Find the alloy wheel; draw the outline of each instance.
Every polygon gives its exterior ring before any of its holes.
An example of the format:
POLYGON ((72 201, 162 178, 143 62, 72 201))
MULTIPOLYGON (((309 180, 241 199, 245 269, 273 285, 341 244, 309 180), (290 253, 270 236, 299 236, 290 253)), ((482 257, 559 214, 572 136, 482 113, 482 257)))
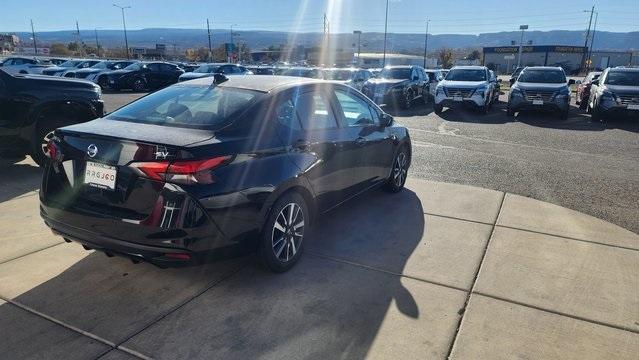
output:
POLYGON ((287 262, 295 257, 299 250, 303 239, 304 231, 304 214, 302 208, 296 203, 288 203, 279 213, 275 220, 272 232, 272 249, 277 259, 282 262, 287 262))
POLYGON ((401 151, 397 156, 394 163, 393 170, 393 180, 396 186, 401 187, 405 180, 407 172, 407 168, 408 160, 405 152, 401 151))

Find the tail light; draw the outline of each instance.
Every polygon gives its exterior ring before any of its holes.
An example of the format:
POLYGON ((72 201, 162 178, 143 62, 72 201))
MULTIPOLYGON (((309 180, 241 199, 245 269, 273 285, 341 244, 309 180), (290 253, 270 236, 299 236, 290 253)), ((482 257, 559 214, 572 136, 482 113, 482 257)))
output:
POLYGON ((200 160, 179 160, 172 162, 167 161, 151 162, 136 162, 129 165, 138 172, 139 174, 148 178, 155 180, 184 184, 209 184, 214 182, 211 171, 227 163, 231 156, 222 156, 213 158, 200 160))
POLYGON ((61 161, 62 159, 62 154, 60 150, 58 145, 56 143, 57 138, 51 138, 47 143, 46 147, 47 151, 47 155, 51 160, 56 161, 61 161))

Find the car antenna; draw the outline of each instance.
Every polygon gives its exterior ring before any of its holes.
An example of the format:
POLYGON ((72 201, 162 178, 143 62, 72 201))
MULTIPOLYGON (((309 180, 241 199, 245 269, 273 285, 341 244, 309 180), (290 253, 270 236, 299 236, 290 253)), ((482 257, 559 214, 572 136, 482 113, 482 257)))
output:
POLYGON ((211 88, 215 87, 216 85, 220 84, 229 80, 229 78, 223 74, 219 73, 217 73, 213 75, 213 81, 210 87, 211 88))

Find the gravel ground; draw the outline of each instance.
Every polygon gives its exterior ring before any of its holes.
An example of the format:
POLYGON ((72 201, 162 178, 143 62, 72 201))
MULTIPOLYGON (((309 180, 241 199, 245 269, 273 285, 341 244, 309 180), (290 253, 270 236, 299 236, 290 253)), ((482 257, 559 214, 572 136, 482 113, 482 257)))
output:
MULTIPOLYGON (((398 121, 410 129, 414 149, 410 176, 439 181, 466 184, 514 193, 553 203, 598 217, 639 233, 639 118, 612 121, 604 125, 591 123, 588 116, 574 107, 570 119, 563 121, 553 114, 522 114, 513 119, 505 115, 505 107, 502 102, 484 116, 465 110, 447 110, 440 116, 433 113, 430 106, 419 105, 408 111, 389 110, 398 121)), ((143 95, 132 93, 104 94, 106 109, 111 111, 143 95)))

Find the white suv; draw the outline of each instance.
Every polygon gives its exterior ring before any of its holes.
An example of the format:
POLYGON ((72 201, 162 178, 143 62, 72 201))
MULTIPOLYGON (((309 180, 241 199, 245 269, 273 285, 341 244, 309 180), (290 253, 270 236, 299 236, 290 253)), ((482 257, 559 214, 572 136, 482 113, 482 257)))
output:
POLYGON ((496 86, 498 81, 488 68, 484 66, 456 66, 451 69, 443 80, 439 82, 435 91, 435 102, 434 107, 435 113, 439 114, 443 111, 443 107, 455 108, 464 106, 474 108, 484 114, 489 110, 491 106, 498 98, 499 94, 496 86))

